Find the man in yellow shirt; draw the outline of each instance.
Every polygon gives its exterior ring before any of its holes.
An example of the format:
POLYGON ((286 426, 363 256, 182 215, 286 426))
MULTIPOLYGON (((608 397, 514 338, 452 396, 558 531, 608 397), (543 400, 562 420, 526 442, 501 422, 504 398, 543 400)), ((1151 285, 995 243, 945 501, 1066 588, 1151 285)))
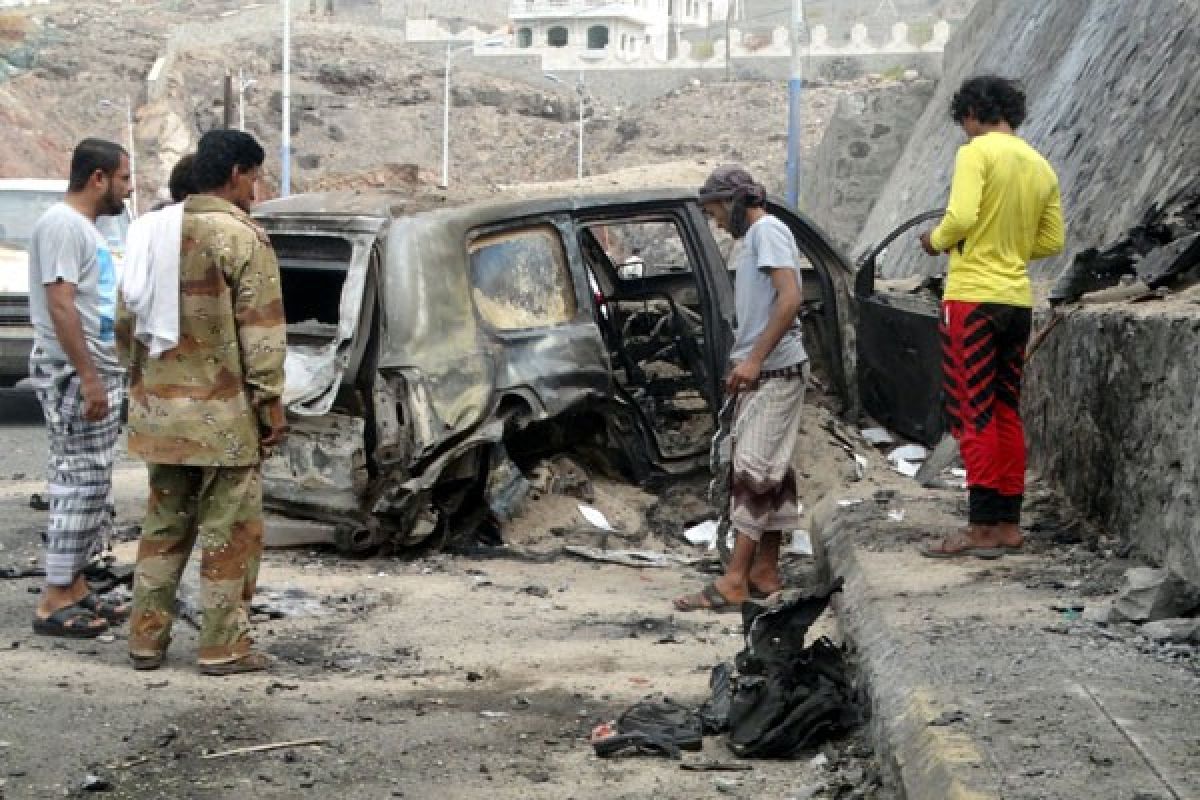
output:
POLYGON ((966 470, 969 493, 969 521, 964 530, 921 550, 924 555, 937 558, 971 555, 990 559, 1019 550, 1024 542, 1019 523, 1024 489, 1025 441, 1019 410, 1022 372, 1032 318, 1032 295, 1027 262, 1053 255, 1064 249, 1064 232, 1057 175, 1044 157, 1014 133, 1026 116, 1024 91, 1013 81, 1000 77, 981 76, 967 80, 952 99, 951 114, 970 140, 958 150, 947 211, 937 227, 921 236, 921 244, 929 255, 950 254, 940 325, 942 338, 945 408, 951 432, 959 443, 966 470))

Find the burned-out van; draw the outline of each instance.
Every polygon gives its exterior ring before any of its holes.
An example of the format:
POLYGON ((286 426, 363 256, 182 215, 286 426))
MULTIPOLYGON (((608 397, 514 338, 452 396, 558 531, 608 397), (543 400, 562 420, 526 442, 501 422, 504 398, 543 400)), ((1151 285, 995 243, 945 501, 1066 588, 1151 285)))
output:
MULTIPOLYGON (((734 324, 733 286, 722 248, 689 189, 478 202, 449 208, 443 198, 380 193, 298 195, 261 205, 255 215, 271 237, 279 260, 288 325, 287 404, 292 434, 263 468, 268 506, 278 512, 327 524, 343 552, 367 552, 386 542, 403 545, 427 537, 456 516, 500 507, 520 472, 547 455, 571 450, 602 458, 639 483, 706 467, 734 324)), ((803 323, 815 371, 832 392, 849 399, 852 371, 843 355, 850 267, 812 223, 775 203, 770 209, 790 227, 805 258, 803 323)))

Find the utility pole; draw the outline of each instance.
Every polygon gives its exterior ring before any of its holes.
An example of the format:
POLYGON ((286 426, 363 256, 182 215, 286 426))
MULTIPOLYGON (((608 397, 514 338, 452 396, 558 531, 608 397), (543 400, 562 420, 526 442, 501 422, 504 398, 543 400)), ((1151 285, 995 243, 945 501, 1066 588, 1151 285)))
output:
POLYGON ((291 118, 290 85, 290 27, 291 23, 290 6, 290 0, 282 0, 283 8, 283 43, 282 66, 283 71, 282 86, 282 120, 281 143, 281 178, 280 195, 285 197, 290 195, 291 173, 290 155, 291 151, 291 136, 290 132, 291 118))
POLYGON ((231 72, 228 68, 224 76, 223 87, 223 128, 228 129, 233 128, 233 117, 234 111, 233 104, 233 80, 231 72))
POLYGON ((803 0, 792 0, 791 38, 792 56, 791 70, 788 83, 789 113, 787 167, 787 201, 794 208, 799 208, 799 199, 801 183, 802 101, 801 95, 803 83, 804 61, 804 43, 807 35, 803 4, 803 0))
POLYGON ((131 198, 134 218, 139 214, 138 202, 137 181, 136 139, 131 96, 126 94, 126 117, 129 142, 129 154, 131 177, 131 198))
POLYGON ((724 46, 726 82, 730 82, 732 78, 731 49, 731 18, 733 14, 734 7, 733 0, 729 0, 726 7, 725 20, 725 38, 724 46))

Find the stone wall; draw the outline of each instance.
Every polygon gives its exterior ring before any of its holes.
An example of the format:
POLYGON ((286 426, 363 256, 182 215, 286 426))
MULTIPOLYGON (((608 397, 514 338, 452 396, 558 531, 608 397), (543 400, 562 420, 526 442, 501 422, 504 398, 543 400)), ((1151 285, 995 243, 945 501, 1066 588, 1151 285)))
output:
POLYGON ((1195 390, 1200 383, 1200 305, 1175 300, 1168 309, 1158 304, 1082 307, 1059 323, 1028 364, 1024 412, 1035 469, 1062 489, 1075 507, 1130 541, 1155 563, 1167 565, 1191 582, 1200 585, 1200 407, 1195 390))
MULTIPOLYGON (((726 81, 725 68, 683 68, 664 66, 657 68, 601 69, 584 71, 587 91, 605 102, 626 107, 653 100, 694 81, 709 83, 726 81)), ((547 70, 538 54, 496 54, 476 55, 472 50, 455 54, 452 69, 463 69, 527 83, 534 86, 553 86, 541 76, 547 70)), ((816 83, 850 80, 896 68, 896 56, 889 54, 870 56, 814 59, 810 67, 807 80, 816 83)), ((786 81, 790 70, 790 58, 759 58, 734 60, 730 75, 737 80, 760 81, 786 81)), ((926 78, 940 75, 941 54, 932 52, 904 54, 904 64, 926 78)), ((445 43, 410 43, 405 47, 427 55, 432 68, 440 69, 445 53, 445 43)), ((577 72, 564 69, 560 74, 573 86, 577 72)))
MULTIPOLYGON (((947 115, 951 96, 965 77, 989 71, 1023 79, 1029 98, 1029 119, 1020 132, 1047 156, 1059 173, 1068 230, 1067 253, 1034 265, 1034 276, 1045 279, 1057 274, 1076 251, 1114 239, 1130 227, 1150 204, 1162 200, 1183 184, 1200 162, 1200 75, 1196 55, 1200 50, 1200 21, 1195 0, 1157 0, 1145 3, 1119 3, 1108 0, 980 0, 966 21, 957 28, 945 50, 942 81, 859 240, 858 251, 913 214, 945 204, 955 151, 964 139, 947 115)), ((913 248, 889 261, 889 277, 945 269, 941 260, 928 259, 913 248)))
POLYGON ((934 81, 921 79, 851 91, 841 96, 819 147, 805 166, 801 206, 817 221, 844 253, 850 253, 879 194, 907 144, 914 126, 924 111, 935 88, 934 81))

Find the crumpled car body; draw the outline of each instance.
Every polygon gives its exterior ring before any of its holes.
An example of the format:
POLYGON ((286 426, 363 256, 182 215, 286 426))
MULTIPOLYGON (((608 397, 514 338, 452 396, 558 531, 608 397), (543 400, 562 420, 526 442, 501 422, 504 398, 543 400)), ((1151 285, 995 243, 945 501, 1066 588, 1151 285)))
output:
MULTIPOLYGON (((255 215, 271 238, 281 267, 288 336, 286 403, 291 431, 287 441, 263 466, 266 504, 277 513, 330 524, 339 550, 362 554, 384 544, 408 546, 446 529, 449 520, 492 512, 501 516, 524 471, 544 456, 569 449, 605 460, 637 483, 706 468, 734 326, 733 286, 724 255, 690 190, 680 189, 485 201, 449 207, 441 196, 414 197, 382 192, 301 195, 265 203, 255 215), (642 262, 639 270, 623 269, 633 254, 642 262)), ((806 259, 804 327, 815 369, 833 391, 851 403, 852 363, 843 359, 850 268, 816 226, 777 203, 771 209, 790 226, 806 259)))

